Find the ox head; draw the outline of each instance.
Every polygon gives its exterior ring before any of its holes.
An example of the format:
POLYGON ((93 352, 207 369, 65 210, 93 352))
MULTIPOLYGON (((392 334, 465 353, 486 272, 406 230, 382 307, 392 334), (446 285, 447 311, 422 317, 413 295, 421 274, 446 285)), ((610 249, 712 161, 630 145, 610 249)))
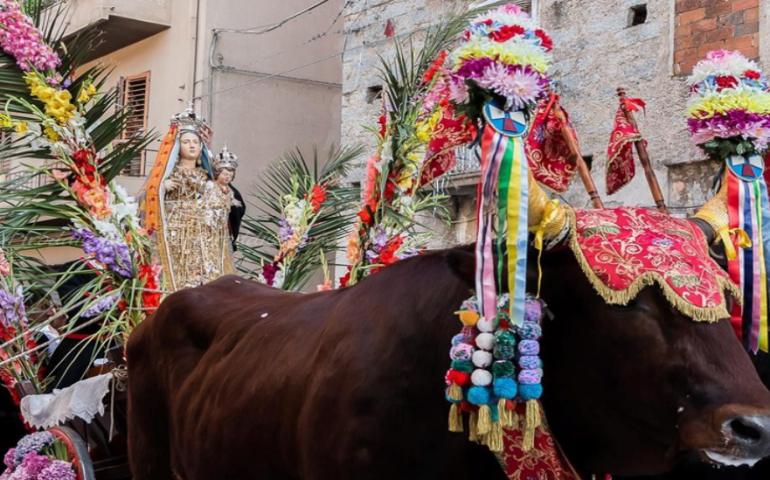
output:
MULTIPOLYGON (((682 455, 695 451, 706 460, 723 464, 751 464, 770 454, 770 392, 765 388, 727 319, 712 323, 694 321, 673 307, 659 286, 644 287, 627 305, 610 305, 596 293, 570 249, 545 252, 542 257, 543 280, 541 294, 555 318, 545 321, 542 343, 542 356, 544 363, 545 412, 557 438, 569 457, 577 460, 579 469, 587 472, 623 475, 644 475, 661 473, 671 469, 682 455)), ((539 225, 545 194, 536 186, 530 190, 530 225, 539 225)), ((535 255, 531 255, 529 285, 536 285, 537 271, 535 255)), ((564 226, 564 218, 556 215, 547 236, 564 226)))

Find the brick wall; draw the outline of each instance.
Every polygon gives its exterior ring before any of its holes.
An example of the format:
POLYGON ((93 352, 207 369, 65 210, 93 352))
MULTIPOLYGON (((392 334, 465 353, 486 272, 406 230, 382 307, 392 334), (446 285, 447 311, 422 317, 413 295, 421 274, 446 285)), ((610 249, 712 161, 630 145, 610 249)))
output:
POLYGON ((694 66, 708 51, 718 49, 739 50, 750 58, 756 59, 759 55, 759 0, 676 0, 675 15, 674 58, 674 72, 678 75, 688 75, 694 66))

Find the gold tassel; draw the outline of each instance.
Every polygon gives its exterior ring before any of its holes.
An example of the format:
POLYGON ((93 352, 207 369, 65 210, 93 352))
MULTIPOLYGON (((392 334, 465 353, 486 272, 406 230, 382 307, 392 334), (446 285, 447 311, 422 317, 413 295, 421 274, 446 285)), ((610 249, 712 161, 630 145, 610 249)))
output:
POLYGON ((506 407, 506 399, 501 398, 498 403, 498 407, 500 422, 501 426, 505 428, 510 429, 515 427, 514 422, 514 412, 506 407))
POLYGON ((454 383, 450 386, 449 391, 449 397, 452 401, 457 402, 462 401, 463 397, 462 388, 458 385, 454 383))
POLYGON ((526 415, 524 423, 524 426, 522 450, 526 452, 530 451, 534 447, 536 430, 541 426, 541 416, 538 400, 531 400, 526 403, 526 415))
POLYGON ((484 443, 491 451, 496 452, 501 452, 504 450, 503 433, 503 428, 500 422, 493 422, 491 430, 488 435, 484 439, 484 443))
POLYGON ((478 412, 471 412, 469 424, 470 433, 469 436, 470 441, 478 442, 477 424, 478 420, 478 412))
POLYGON ((452 404, 450 409, 449 418, 449 432, 463 432, 463 427, 462 416, 456 404, 452 404))
POLYGON ((488 405, 482 405, 478 411, 479 415, 478 421, 477 432, 479 436, 483 436, 487 434, 491 431, 492 425, 491 410, 488 405))

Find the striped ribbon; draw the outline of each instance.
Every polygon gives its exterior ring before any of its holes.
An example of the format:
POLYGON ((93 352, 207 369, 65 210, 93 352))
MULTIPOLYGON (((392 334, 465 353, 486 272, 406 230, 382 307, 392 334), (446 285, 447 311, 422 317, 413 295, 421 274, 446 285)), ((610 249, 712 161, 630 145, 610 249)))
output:
POLYGON ((509 137, 499 133, 487 124, 482 135, 481 182, 479 186, 476 256, 476 288, 479 299, 482 316, 489 320, 496 316, 496 290, 495 276, 501 284, 505 256, 502 247, 504 241, 507 248, 508 287, 511 299, 511 320, 516 325, 523 325, 525 300, 528 229, 527 220, 528 198, 528 179, 523 140, 519 137, 509 137), (495 266, 493 250, 496 244, 499 263, 495 266), (494 229, 495 214, 498 221, 494 229), (507 229, 507 236, 502 236, 507 229))
POLYGON ((731 228, 742 228, 751 240, 751 247, 738 250, 738 255, 728 263, 728 271, 732 280, 741 287, 743 295, 743 306, 735 304, 731 313, 731 321, 736 333, 742 340, 746 348, 755 353, 760 350, 768 352, 768 277, 767 273, 770 268, 770 257, 764 253, 770 249, 770 207, 766 182, 761 178, 752 182, 744 182, 729 171, 726 180, 728 184, 728 209, 731 228))

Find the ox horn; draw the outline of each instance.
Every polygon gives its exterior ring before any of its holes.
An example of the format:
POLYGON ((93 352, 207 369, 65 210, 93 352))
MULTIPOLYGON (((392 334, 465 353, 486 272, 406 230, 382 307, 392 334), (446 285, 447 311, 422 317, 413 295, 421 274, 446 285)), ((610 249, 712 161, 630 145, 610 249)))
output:
POLYGON ((530 170, 528 173, 528 224, 530 231, 534 232, 544 240, 552 239, 558 236, 563 230, 567 222, 567 216, 566 207, 559 205, 558 200, 551 200, 540 185, 536 181, 530 170))

